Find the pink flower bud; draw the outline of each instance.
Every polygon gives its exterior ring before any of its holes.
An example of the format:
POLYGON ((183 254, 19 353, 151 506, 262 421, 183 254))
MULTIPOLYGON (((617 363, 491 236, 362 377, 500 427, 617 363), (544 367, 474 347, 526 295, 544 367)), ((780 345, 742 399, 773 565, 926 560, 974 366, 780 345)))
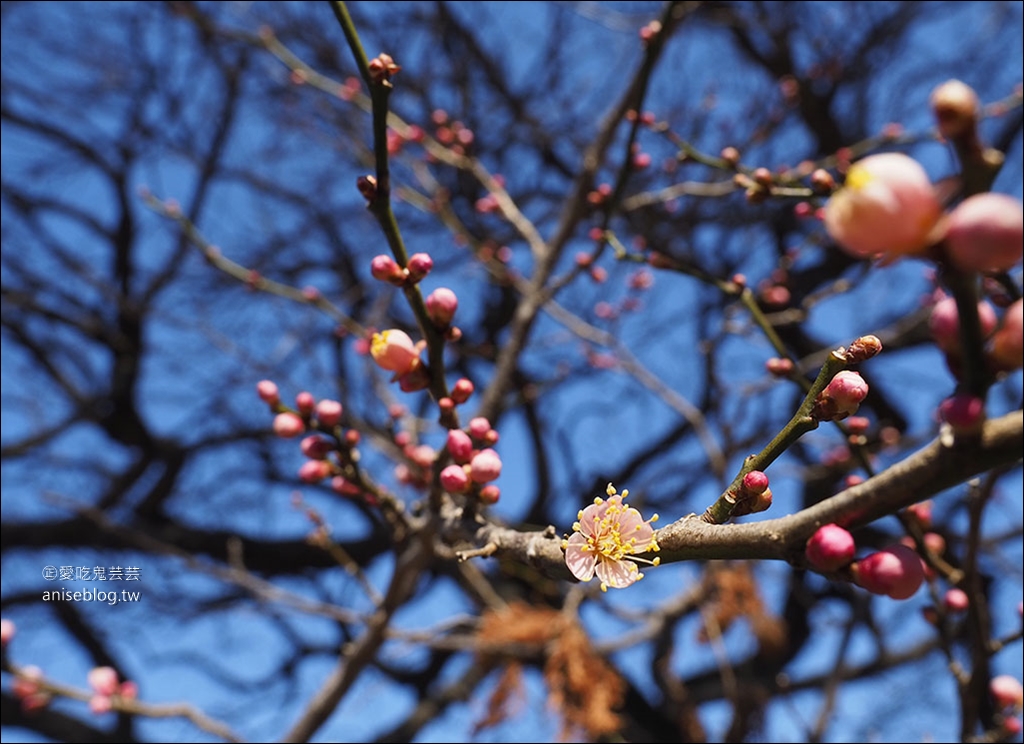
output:
POLYGON ((87 680, 89 685, 98 695, 109 696, 116 694, 119 686, 118 676, 115 670, 111 667, 107 666, 93 668, 87 675, 87 680))
POLYGON ((434 449, 428 445, 419 445, 412 448, 408 456, 413 462, 423 468, 428 468, 432 466, 436 455, 434 449))
POLYGON ((854 556, 856 547, 854 539, 847 530, 835 524, 828 524, 819 528, 808 541, 805 548, 805 555, 810 565, 820 571, 828 573, 834 572, 850 563, 854 556))
POLYGON ((300 444, 300 448, 303 454, 308 458, 316 460, 320 460, 325 459, 333 447, 330 441, 320 436, 312 435, 303 439, 300 444))
POLYGON ((480 489, 479 496, 482 503, 493 505, 500 499, 500 489, 495 485, 491 484, 480 489))
POLYGON ((374 257, 371 261, 371 274, 375 279, 398 286, 404 284, 406 277, 406 273, 391 256, 382 254, 374 257))
POLYGON ((977 94, 971 87, 956 79, 945 82, 933 89, 929 101, 937 121, 940 134, 948 140, 955 140, 974 136, 980 110, 980 104, 977 94))
POLYGON ((985 421, 985 404, 981 398, 965 393, 959 393, 941 402, 939 412, 942 420, 949 424, 955 433, 962 434, 972 434, 980 431, 985 421))
POLYGON ((968 197, 949 214, 945 239, 949 260, 961 271, 1002 271, 1010 269, 1020 260, 1024 251, 1024 206, 1019 200, 1004 194, 988 192, 968 197))
POLYGON ((745 491, 751 494, 759 494, 769 487, 769 480, 766 474, 758 470, 747 472, 742 481, 742 486, 745 491))
POLYGON ((107 695, 98 695, 91 696, 89 703, 90 710, 95 714, 100 715, 111 711, 113 706, 111 697, 107 695))
POLYGON ((29 697, 40 693, 40 689, 39 681, 43 679, 43 672, 38 666, 32 665, 23 667, 21 674, 16 677, 12 684, 12 691, 15 697, 23 700, 29 697))
POLYGON ((948 590, 944 597, 944 604, 947 609, 954 612, 960 612, 966 610, 969 605, 969 598, 965 591, 955 587, 948 590))
POLYGON ((924 571, 918 554, 906 546, 897 544, 870 555, 853 565, 855 581, 869 592, 888 596, 894 599, 907 599, 915 593, 924 581, 924 571))
POLYGON ((453 387, 451 393, 451 398, 455 404, 461 404, 466 402, 471 396, 474 391, 474 386, 472 382, 466 378, 460 378, 453 387))
POLYGON ((792 372, 794 365, 790 359, 774 357, 767 360, 765 366, 767 371, 775 377, 786 377, 792 372))
POLYGON ((469 422, 468 429, 469 435, 478 440, 482 440, 492 428, 488 419, 483 417, 475 417, 469 422))
POLYGON ((488 448, 483 450, 473 457, 471 461, 471 477, 474 482, 479 483, 487 483, 496 479, 500 476, 502 465, 500 457, 493 449, 488 448))
POLYGON ((0 646, 6 647, 16 634, 16 626, 14 622, 6 618, 0 619, 0 646))
POLYGON ((393 329, 373 334, 371 342, 371 354, 375 362, 383 369, 394 372, 398 376, 408 373, 420 364, 419 351, 409 336, 402 330, 393 329))
POLYGON ((120 684, 119 693, 120 697, 126 700, 135 700, 138 696, 138 685, 132 681, 125 681, 120 684))
POLYGON ((451 324, 458 306, 458 298, 452 290, 441 287, 431 292, 425 300, 427 312, 432 322, 439 328, 446 328, 451 324))
POLYGON ((257 385, 257 393, 261 400, 272 406, 276 405, 280 402, 280 398, 278 386, 272 381, 268 380, 261 380, 257 385))
POLYGON ((1010 675, 998 675, 990 680, 989 691, 996 706, 1002 710, 1007 708, 1018 709, 1024 704, 1024 688, 1019 680, 1010 675))
POLYGON ((433 260, 429 254, 420 252, 412 255, 409 259, 407 266, 409 278, 412 282, 418 282, 424 278, 433 268, 433 260))
POLYGON ((833 194, 825 208, 825 225, 829 235, 842 247, 855 257, 866 258, 881 255, 891 258, 920 253, 932 243, 931 234, 941 215, 942 209, 925 170, 910 157, 897 153, 884 153, 867 157, 850 166, 844 187, 833 194))
POLYGON ((841 420, 855 413, 868 393, 868 385, 858 373, 852 371, 844 370, 837 373, 816 400, 810 416, 819 421, 841 420))
POLYGON ((296 406, 301 415, 308 415, 312 414, 315 408, 315 399, 312 394, 306 391, 296 394, 296 406))
POLYGON ((296 436, 304 431, 305 425, 302 419, 294 413, 287 412, 276 415, 273 422, 273 430, 276 435, 283 438, 291 438, 296 436))
POLYGON ((430 383, 430 377, 427 368, 420 363, 409 371, 398 376, 398 380, 399 388, 404 392, 408 393, 426 389, 430 383))
MULTIPOLYGON (((933 306, 929 321, 929 329, 936 344, 943 352, 957 356, 960 352, 960 331, 958 311, 955 299, 951 297, 943 297, 933 306)), ((992 306, 985 302, 978 302, 978 316, 982 334, 985 338, 990 335, 997 325, 997 318, 992 306)))
POLYGON ((316 407, 316 417, 320 425, 328 427, 334 427, 340 423, 343 411, 342 403, 333 400, 326 399, 319 401, 316 407))
POLYGON ((303 482, 310 483, 318 483, 331 475, 331 464, 324 460, 308 460, 299 468, 298 475, 303 482))
POLYGON ((454 429, 448 432, 447 441, 447 448, 454 461, 459 464, 464 464, 469 462, 472 456, 473 448, 471 437, 462 430, 454 429))
POLYGON ((998 371, 1012 371, 1024 367, 1024 300, 1017 299, 1007 310, 1003 318, 1001 326, 992 336, 988 355, 989 360, 998 371))
POLYGON ((331 481, 331 488, 338 494, 346 496, 356 496, 360 494, 361 490, 358 485, 349 481, 342 476, 338 475, 333 477, 331 481))
POLYGON ((455 494, 462 493, 469 487, 469 479, 463 467, 459 465, 449 465, 442 470, 439 477, 442 488, 446 491, 455 494))
POLYGON ((922 528, 926 529, 932 525, 932 512, 933 504, 931 500, 927 500, 910 505, 906 510, 918 523, 922 528))

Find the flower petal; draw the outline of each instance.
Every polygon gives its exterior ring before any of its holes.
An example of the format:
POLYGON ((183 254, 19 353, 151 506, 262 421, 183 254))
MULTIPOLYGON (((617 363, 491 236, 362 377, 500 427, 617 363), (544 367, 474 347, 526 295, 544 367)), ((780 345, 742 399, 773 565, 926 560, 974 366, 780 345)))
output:
POLYGON ((637 565, 631 561, 625 560, 614 560, 603 557, 596 566, 596 575, 603 583, 612 588, 625 588, 638 580, 641 576, 637 565))
POLYGON ((581 581, 589 581, 594 577, 597 560, 597 555, 588 548, 587 538, 581 533, 577 532, 570 536, 567 542, 565 553, 566 564, 572 574, 581 581))

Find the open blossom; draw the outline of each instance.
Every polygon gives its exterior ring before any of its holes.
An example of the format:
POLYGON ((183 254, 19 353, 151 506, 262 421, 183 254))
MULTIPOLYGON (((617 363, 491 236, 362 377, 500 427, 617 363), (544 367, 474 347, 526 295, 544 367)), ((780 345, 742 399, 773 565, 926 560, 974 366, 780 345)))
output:
POLYGON ((658 566, 659 558, 649 559, 636 557, 643 553, 660 550, 651 525, 657 519, 657 515, 645 521, 638 510, 623 504, 629 492, 624 490, 620 496, 610 483, 606 490, 609 499, 595 498, 594 503, 579 512, 573 535, 562 542, 566 564, 575 577, 582 581, 589 581, 596 575, 601 582, 602 591, 606 591, 608 587, 625 588, 643 577, 635 560, 658 566))
POLYGON ((943 212, 926 172, 914 159, 900 153, 883 153, 864 158, 850 167, 844 187, 834 193, 825 208, 825 226, 830 236, 848 252, 857 257, 866 258, 880 255, 890 258, 921 253, 932 241, 932 232, 943 212))

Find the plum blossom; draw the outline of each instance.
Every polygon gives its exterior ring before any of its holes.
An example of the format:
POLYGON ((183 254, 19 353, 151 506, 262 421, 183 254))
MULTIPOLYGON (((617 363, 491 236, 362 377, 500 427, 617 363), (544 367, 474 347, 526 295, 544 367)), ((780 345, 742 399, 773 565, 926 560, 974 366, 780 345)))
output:
POLYGON ((594 503, 579 512, 572 536, 562 541, 566 564, 575 577, 582 581, 589 581, 596 575, 601 582, 601 591, 606 591, 608 587, 625 588, 643 577, 635 560, 659 566, 660 559, 656 557, 652 560, 638 557, 642 553, 659 550, 651 523, 657 520, 657 515, 645 521, 639 511, 623 503, 629 492, 625 489, 620 496, 610 483, 606 490, 609 499, 595 498, 594 503))
POLYGON ((866 157, 849 168, 844 187, 835 192, 825 208, 824 222, 829 235, 849 253, 859 259, 882 255, 891 260, 901 256, 921 253, 932 241, 932 232, 941 217, 942 209, 924 168, 908 156, 898 153, 884 153, 866 157))
POLYGON ((391 329, 372 335, 370 352, 375 362, 383 369, 394 372, 398 376, 404 375, 413 370, 420 364, 419 350, 408 335, 403 330, 391 329))

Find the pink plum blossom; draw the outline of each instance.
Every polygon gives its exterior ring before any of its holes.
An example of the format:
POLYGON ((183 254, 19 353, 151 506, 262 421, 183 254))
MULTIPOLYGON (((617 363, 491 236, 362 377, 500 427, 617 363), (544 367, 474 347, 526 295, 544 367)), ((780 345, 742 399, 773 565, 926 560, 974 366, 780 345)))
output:
POLYGON ((398 376, 405 375, 420 365, 419 350, 405 331, 390 329, 372 335, 370 352, 375 362, 383 369, 394 372, 398 376))
POLYGON ((818 570, 827 573, 836 571, 851 562, 854 556, 856 547, 854 539, 847 530, 835 524, 826 524, 818 529, 807 542, 805 549, 805 555, 809 564, 818 570))
POLYGON ((257 393, 261 400, 272 406, 276 405, 280 400, 279 390, 277 385, 271 380, 263 380, 257 383, 257 393))
POLYGON ((318 483, 331 475, 332 469, 330 463, 324 460, 307 460, 299 469, 298 473, 299 477, 303 482, 310 483, 318 483))
POLYGON ((90 710, 95 714, 100 715, 111 711, 113 707, 111 696, 98 694, 91 697, 89 703, 90 710))
POLYGON ((87 676, 88 685, 99 695, 104 696, 110 696, 118 693, 119 683, 117 672, 112 667, 106 666, 92 668, 87 676))
POLYGON ((0 619, 0 645, 6 647, 16 634, 16 626, 14 622, 6 618, 0 619))
POLYGON ((450 325, 458 307, 458 297, 451 289, 441 287, 434 290, 427 296, 425 303, 427 312, 432 322, 438 327, 443 329, 450 325))
POLYGON ((1012 371, 1024 367, 1024 300, 1018 299, 1008 308, 998 329, 992 336, 989 354, 989 358, 995 368, 1001 371, 1012 371))
MULTIPOLYGON (((943 297, 933 306, 929 319, 929 329, 936 344, 942 351, 950 354, 959 355, 960 349, 960 328, 958 312, 955 298, 950 297, 943 297)), ((990 304, 986 302, 978 302, 978 316, 983 337, 988 337, 996 327, 998 321, 995 312, 990 304)))
POLYGON ((469 435, 464 431, 457 429, 453 429, 448 432, 447 439, 447 448, 454 461, 459 464, 464 464, 469 462, 472 458, 473 444, 469 435))
POLYGON ((918 590, 924 580, 924 571, 920 557, 911 549, 903 545, 897 544, 870 555, 854 564, 854 574, 856 582, 867 591, 900 600, 909 598, 918 590))
POLYGON ((855 413, 868 393, 868 385, 857 372, 844 370, 837 373, 816 399, 811 415, 815 419, 821 421, 840 420, 855 413))
POLYGON ((471 469, 470 476, 474 482, 483 484, 497 479, 500 475, 502 467, 501 459, 495 450, 488 448, 482 450, 472 458, 470 465, 471 469))
POLYGON ((950 213, 947 224, 945 239, 948 257, 955 267, 963 271, 1006 271, 1020 261, 1024 250, 1024 206, 1021 201, 1008 195, 988 192, 974 195, 967 198, 950 213))
POLYGON ((566 563, 573 576, 582 581, 589 581, 596 575, 601 582, 602 591, 606 591, 608 587, 625 588, 643 577, 635 560, 656 565, 661 561, 657 557, 652 560, 636 557, 643 553, 660 550, 650 524, 657 519, 657 515, 645 521, 639 511, 624 504, 628 491, 618 494, 610 483, 607 488, 608 500, 597 497, 592 504, 579 512, 572 536, 562 542, 566 563), (627 556, 635 556, 631 561, 627 556))
POLYGON ((1024 703, 1024 687, 1021 682, 1011 675, 1003 674, 990 679, 989 690, 996 705, 1001 709, 1010 708, 1016 710, 1020 709, 1024 703))
POLYGON ((393 258, 384 254, 374 257, 371 261, 371 274, 375 279, 393 284, 399 286, 403 284, 406 278, 406 272, 397 263, 393 258))
POLYGON ((474 438, 478 440, 483 440, 491 429, 490 421, 484 417, 476 417, 470 420, 468 427, 469 434, 474 438))
POLYGON ((864 158, 850 167, 843 187, 833 194, 825 209, 825 226, 829 235, 850 254, 862 259, 881 255, 890 259, 920 253, 933 242, 932 233, 943 211, 927 174, 921 165, 907 155, 896 153, 883 153, 864 158))
POLYGON ((963 392, 943 400, 939 407, 939 412, 942 420, 949 424, 955 433, 968 434, 979 432, 985 420, 985 403, 982 398, 963 392))
POLYGON ((424 278, 433 268, 433 260, 429 254, 420 252, 412 255, 409 259, 407 267, 410 281, 414 282, 418 282, 424 278))
POLYGON ((469 477, 464 468, 460 465, 449 465, 442 470, 439 477, 442 488, 449 493, 462 493, 469 487, 469 477))
POLYGON ((276 435, 283 438, 291 438, 296 436, 304 431, 305 425, 302 419, 298 415, 288 412, 276 414, 273 423, 273 430, 276 435))
POLYGON ((324 426, 331 427, 338 425, 340 423, 343 411, 342 403, 333 400, 325 399, 318 402, 316 408, 316 416, 319 423, 324 426))
POLYGON ((949 611, 959 612, 965 610, 969 605, 969 596, 961 589, 954 587, 948 590, 944 597, 944 604, 949 611))

